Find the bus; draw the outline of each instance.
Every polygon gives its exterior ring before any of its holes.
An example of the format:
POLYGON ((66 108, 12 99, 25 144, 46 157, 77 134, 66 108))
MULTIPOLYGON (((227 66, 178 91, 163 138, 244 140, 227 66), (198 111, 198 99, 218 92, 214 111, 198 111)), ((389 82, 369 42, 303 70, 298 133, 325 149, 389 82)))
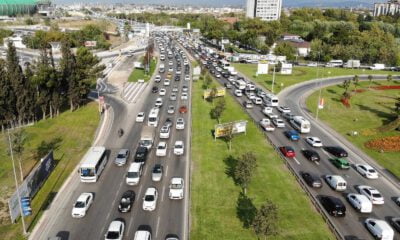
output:
POLYGON ((294 116, 292 120, 290 120, 291 125, 297 130, 301 133, 309 133, 311 128, 311 126, 310 122, 303 117, 301 116, 294 116))
POLYGON ((156 126, 158 126, 159 116, 159 108, 158 108, 155 107, 151 109, 149 114, 148 121, 148 126, 158 127, 156 126))
POLYGON ((273 107, 277 107, 279 105, 279 101, 278 97, 270 93, 266 93, 268 94, 265 94, 263 98, 264 102, 267 106, 273 107))
POLYGON ((97 146, 99 147, 91 147, 84 156, 81 163, 79 171, 81 180, 81 182, 96 182, 104 169, 106 165, 107 161, 106 148, 102 146, 97 146))
POLYGON ((223 59, 219 61, 220 64, 222 68, 226 70, 230 67, 230 63, 227 61, 223 59))

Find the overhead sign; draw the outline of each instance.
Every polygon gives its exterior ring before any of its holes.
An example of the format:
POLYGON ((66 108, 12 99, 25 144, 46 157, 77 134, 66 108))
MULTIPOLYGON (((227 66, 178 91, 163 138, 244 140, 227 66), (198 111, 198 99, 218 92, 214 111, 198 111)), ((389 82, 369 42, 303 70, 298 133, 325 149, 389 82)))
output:
MULTIPOLYGON (((224 87, 220 87, 216 89, 218 90, 217 91, 215 97, 220 97, 225 96, 226 92, 226 89, 224 87)), ((206 89, 208 90, 204 90, 203 94, 203 98, 206 99, 210 97, 212 90, 213 89, 206 89)))
POLYGON ((84 45, 86 46, 84 47, 96 47, 97 45, 97 41, 85 41, 84 45))
POLYGON ((231 134, 237 134, 246 132, 247 122, 248 121, 243 120, 238 121, 220 124, 215 125, 215 130, 214 134, 215 138, 221 137, 228 136, 231 134))

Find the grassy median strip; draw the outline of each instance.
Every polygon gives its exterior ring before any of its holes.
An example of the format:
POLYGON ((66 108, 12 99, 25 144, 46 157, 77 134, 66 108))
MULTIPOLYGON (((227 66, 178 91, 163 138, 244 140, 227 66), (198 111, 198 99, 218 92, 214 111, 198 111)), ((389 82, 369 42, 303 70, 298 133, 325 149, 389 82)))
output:
MULTIPOLYGON (((133 70, 128 79, 128 82, 136 82, 141 79, 142 79, 146 82, 150 79, 153 74, 157 64, 157 60, 156 59, 152 59, 150 63, 149 72, 148 74, 145 73, 145 69, 141 69, 137 68, 133 69, 133 70)), ((142 58, 138 61, 142 61, 143 57, 142 58)))
POLYGON ((203 82, 199 80, 193 84, 192 109, 192 162, 191 209, 191 239, 256 239, 253 229, 248 226, 256 209, 268 199, 272 200, 279 207, 279 235, 270 239, 335 239, 320 215, 315 211, 308 198, 272 147, 267 142, 261 132, 230 95, 225 96, 226 100, 226 108, 220 122, 227 122, 235 120, 248 120, 247 133, 235 137, 232 142, 232 151, 228 147, 228 143, 218 138, 215 142, 212 132, 217 121, 210 118, 210 112, 212 104, 202 99, 203 91, 202 86, 203 82), (247 192, 248 199, 239 198, 242 189, 235 184, 230 174, 232 167, 232 159, 236 159, 245 152, 251 152, 255 154, 258 166, 247 192))
MULTIPOLYGON (((275 77, 274 92, 277 93, 289 86, 302 82, 317 78, 317 70, 318 72, 318 77, 321 78, 338 76, 349 75, 361 75, 386 74, 399 75, 395 72, 389 71, 374 70, 356 69, 335 68, 315 67, 303 67, 295 66, 293 69, 293 75, 282 75, 277 73, 275 77)), ((267 75, 262 75, 256 76, 257 64, 242 64, 236 63, 232 65, 236 68, 235 69, 245 75, 253 81, 257 82, 267 89, 271 91, 272 81, 272 71, 267 75)))
MULTIPOLYGON (((349 102, 351 107, 344 106, 340 100, 345 89, 341 85, 331 86, 322 90, 321 95, 324 99, 325 105, 324 109, 319 111, 319 118, 325 122, 336 131, 344 136, 362 150, 377 161, 381 165, 400 178, 400 162, 398 161, 399 151, 385 151, 381 152, 377 149, 370 149, 364 145, 371 140, 378 140, 392 136, 399 136, 399 132, 395 130, 382 131, 382 127, 394 120, 396 116, 394 112, 395 106, 396 98, 400 96, 398 89, 386 90, 379 90, 373 89, 373 87, 389 85, 395 85, 400 86, 400 82, 396 81, 377 81, 372 83, 370 87, 370 82, 360 82, 357 87, 358 91, 355 95, 353 92, 349 102), (358 135, 353 137, 351 132, 357 131, 358 135)), ((315 114, 317 105, 319 92, 317 91, 310 96, 307 100, 307 108, 315 114)), ((354 84, 351 84, 349 91, 354 90, 354 84)), ((386 144, 383 140, 381 144, 386 144)))
MULTIPOLYGON (((54 155, 56 162, 56 167, 45 183, 32 201, 33 215, 26 218, 27 224, 33 226, 37 221, 66 179, 71 173, 81 159, 83 155, 91 145, 93 137, 98 125, 99 117, 97 103, 90 103, 73 112, 67 111, 52 119, 43 120, 32 126, 25 128, 27 135, 27 141, 25 145, 25 152, 22 158, 23 169, 26 175, 35 164, 40 160, 36 156, 39 147, 52 146, 55 148, 54 155)), ((0 192, 2 196, 0 210, 1 214, 0 239, 23 239, 21 223, 11 224, 8 215, 8 206, 6 200, 15 190, 14 180, 13 179, 11 160, 7 153, 7 142, 3 140, 0 143, 0 185, 2 186, 0 192)), ((0 134, 2 140, 7 136, 0 134)))

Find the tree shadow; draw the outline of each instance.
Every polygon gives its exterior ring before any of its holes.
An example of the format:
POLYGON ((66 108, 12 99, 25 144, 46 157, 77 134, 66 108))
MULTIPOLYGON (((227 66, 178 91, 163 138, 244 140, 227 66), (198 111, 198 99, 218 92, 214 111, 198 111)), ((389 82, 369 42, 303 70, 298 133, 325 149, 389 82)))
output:
POLYGON ((338 94, 337 91, 336 91, 332 89, 327 88, 329 89, 325 90, 329 93, 334 94, 338 94))
POLYGON ((383 125, 385 125, 393 121, 396 117, 392 114, 377 110, 378 109, 371 108, 371 107, 359 104, 356 104, 356 106, 358 106, 360 110, 364 111, 368 111, 374 114, 378 117, 383 119, 382 122, 383 125))
POLYGON ((247 197, 243 192, 240 192, 240 193, 237 200, 236 212, 237 216, 242 223, 244 228, 249 228, 251 225, 255 217, 257 212, 257 208, 254 205, 251 198, 247 197))
POLYGON ((62 138, 60 137, 55 137, 48 142, 43 140, 40 144, 36 149, 35 156, 36 159, 39 159, 45 156, 51 151, 53 150, 57 150, 59 148, 62 141, 62 138))
POLYGON ((238 160, 231 155, 230 155, 224 159, 224 162, 226 166, 225 173, 228 177, 231 177, 236 185, 237 185, 237 182, 234 175, 235 169, 237 165, 238 160))

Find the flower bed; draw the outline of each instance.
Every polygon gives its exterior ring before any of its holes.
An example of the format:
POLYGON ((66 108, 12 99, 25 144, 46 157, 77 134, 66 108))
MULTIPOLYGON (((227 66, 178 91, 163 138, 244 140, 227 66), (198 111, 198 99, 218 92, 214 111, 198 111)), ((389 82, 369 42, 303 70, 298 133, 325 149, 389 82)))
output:
POLYGON ((389 136, 391 137, 387 137, 371 140, 365 143, 365 145, 366 147, 380 151, 388 151, 393 152, 400 151, 400 136, 389 136))

